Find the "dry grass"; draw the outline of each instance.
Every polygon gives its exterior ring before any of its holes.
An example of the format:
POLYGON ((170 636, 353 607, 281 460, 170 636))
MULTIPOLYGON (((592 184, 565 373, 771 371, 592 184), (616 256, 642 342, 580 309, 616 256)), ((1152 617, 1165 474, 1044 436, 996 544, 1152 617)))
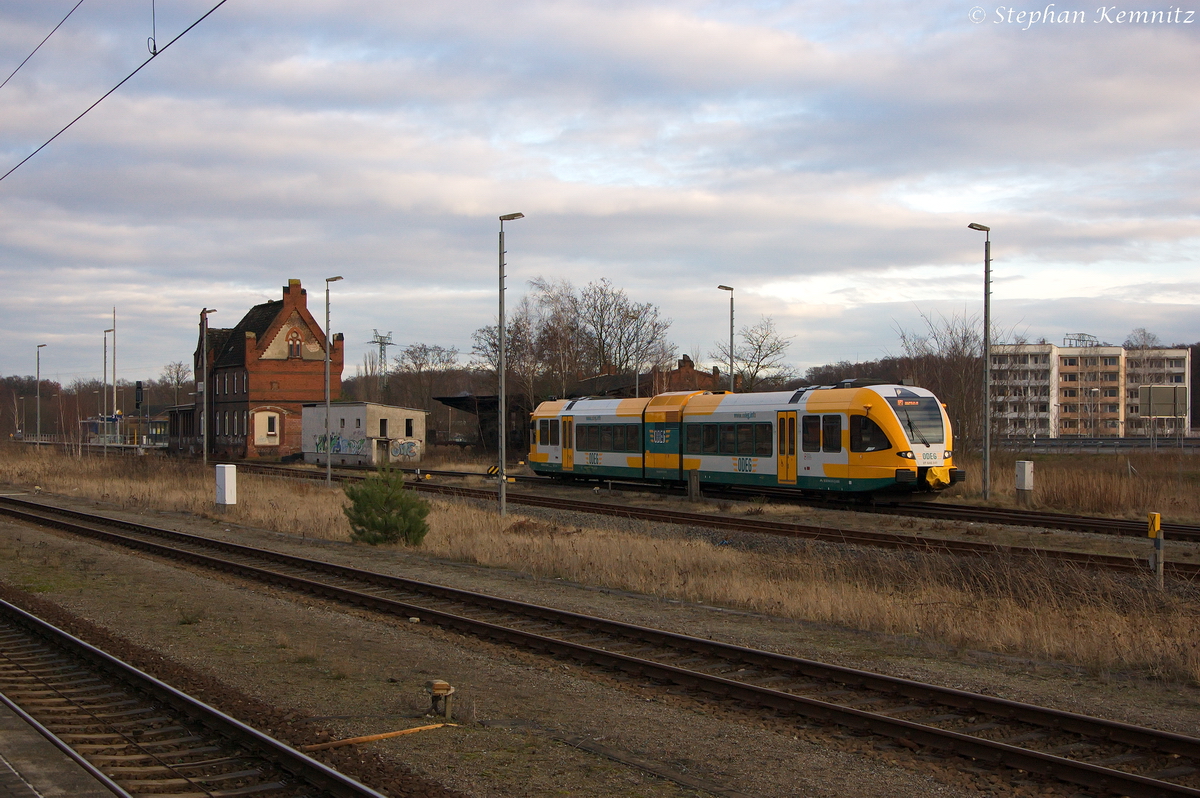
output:
MULTIPOLYGON (((1034 460, 1035 498, 1038 507, 1059 511, 1141 518, 1148 512, 1161 512, 1165 520, 1186 523, 1200 522, 1200 456, 1181 454, 1178 450, 1163 449, 1156 453, 1039 455, 997 452, 992 459, 992 482, 994 503, 1011 504, 1015 502, 1015 461, 1034 460)), ((978 498, 981 481, 981 461, 957 456, 955 462, 968 471, 968 482, 947 492, 947 496, 972 499, 978 498)))
MULTIPOLYGON (((1077 570, 1050 562, 993 558, 965 559, 808 545, 786 554, 756 552, 689 539, 606 529, 580 529, 513 515, 502 526, 494 514, 466 505, 434 500, 424 550, 432 555, 677 599, 736 607, 782 616, 892 634, 910 635, 959 647, 1047 658, 1086 666, 1096 670, 1132 670, 1200 683, 1200 591, 1186 584, 1161 593, 1146 579, 1077 570)), ((52 492, 103 499, 128 508, 167 509, 212 516, 212 482, 193 465, 155 459, 83 460, 33 453, 12 446, 0 458, 0 481, 44 488, 52 492)), ((320 485, 243 475, 239 480, 239 505, 227 514, 213 517, 293 534, 347 540, 349 531, 340 509, 345 497, 320 485)))

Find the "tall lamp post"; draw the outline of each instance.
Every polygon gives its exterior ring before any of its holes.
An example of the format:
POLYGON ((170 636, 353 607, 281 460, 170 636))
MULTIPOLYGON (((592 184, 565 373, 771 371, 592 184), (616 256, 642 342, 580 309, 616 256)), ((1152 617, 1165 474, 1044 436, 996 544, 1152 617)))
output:
POLYGON ((505 347, 506 331, 504 298, 505 294, 505 253, 504 222, 524 218, 524 213, 519 212, 500 216, 499 249, 499 310, 498 333, 498 433, 499 440, 498 463, 498 507, 500 517, 506 516, 506 485, 507 481, 505 468, 506 452, 506 386, 505 382, 506 362, 506 351, 505 347))
POLYGON ((990 498, 990 456, 991 422, 990 391, 991 386, 990 367, 990 354, 991 336, 990 323, 991 265, 990 242, 990 227, 971 222, 968 227, 973 230, 985 232, 984 271, 984 314, 983 361, 984 370, 983 391, 983 457, 982 494, 984 501, 990 498))
POLYGON ((41 385, 40 374, 40 349, 45 347, 47 344, 38 344, 35 349, 36 355, 36 432, 37 440, 40 446, 41 440, 41 426, 40 403, 40 389, 41 385))
POLYGON ((118 413, 117 388, 117 377, 116 356, 117 346, 116 342, 117 338, 116 333, 116 314, 114 305, 112 312, 112 345, 112 414, 114 418, 115 431, 119 441, 120 439, 120 417, 118 413))
POLYGON ((730 332, 729 355, 729 392, 733 393, 735 389, 734 364, 734 288, 726 285, 719 285, 717 289, 728 291, 730 296, 730 332))
POLYGON ((217 311, 213 309, 205 308, 200 312, 201 322, 201 342, 200 353, 202 366, 201 401, 200 430, 202 442, 202 463, 206 470, 207 462, 207 446, 208 442, 207 425, 209 395, 207 377, 207 347, 208 315, 217 311))
POLYGON ((342 276, 326 278, 326 310, 325 343, 324 383, 325 409, 325 436, 327 453, 326 483, 327 487, 331 486, 331 471, 332 449, 330 434, 330 404, 331 400, 330 393, 330 283, 342 280, 342 276))
MULTIPOLYGON (((107 458, 108 438, 108 402, 107 385, 108 361, 108 333, 115 333, 115 329, 106 329, 104 332, 104 344, 102 376, 102 400, 103 410, 101 419, 102 441, 104 457, 107 458)), ((115 411, 115 390, 113 399, 115 411)))

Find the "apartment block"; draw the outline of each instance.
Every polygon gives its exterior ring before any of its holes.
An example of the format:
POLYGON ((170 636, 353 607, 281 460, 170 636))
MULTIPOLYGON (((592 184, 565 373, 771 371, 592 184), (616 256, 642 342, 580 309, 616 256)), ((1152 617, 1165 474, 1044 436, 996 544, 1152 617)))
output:
MULTIPOLYGON (((992 413, 995 432, 1002 437, 1146 437, 1151 435, 1151 420, 1144 416, 1140 401, 1141 385, 1183 385, 1190 393, 1191 351, 1186 348, 1129 349, 1103 344, 1088 334, 1067 335, 1062 346, 1047 343, 992 345, 989 360, 992 382, 992 413)), ((1191 407, 1183 407, 1179 416, 1154 417, 1154 435, 1169 437, 1188 432, 1191 407)))

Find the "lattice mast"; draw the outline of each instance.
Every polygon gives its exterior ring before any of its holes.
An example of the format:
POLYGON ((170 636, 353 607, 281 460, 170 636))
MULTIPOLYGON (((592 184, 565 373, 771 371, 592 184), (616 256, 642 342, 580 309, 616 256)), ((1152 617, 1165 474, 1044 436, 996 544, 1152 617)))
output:
POLYGON ((373 340, 367 343, 376 344, 379 348, 379 389, 382 394, 386 389, 388 385, 388 362, 386 353, 387 347, 396 345, 392 340, 392 332, 390 331, 385 335, 379 334, 377 329, 373 329, 373 340))

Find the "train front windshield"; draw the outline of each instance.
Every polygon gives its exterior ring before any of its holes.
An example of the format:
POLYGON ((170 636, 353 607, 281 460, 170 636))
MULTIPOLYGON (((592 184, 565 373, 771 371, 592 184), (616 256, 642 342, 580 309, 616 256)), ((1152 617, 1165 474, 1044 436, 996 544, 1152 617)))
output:
POLYGON ((933 397, 898 397, 888 400, 895 412, 910 442, 915 445, 920 444, 926 445, 943 444, 945 440, 945 432, 939 401, 933 397))

